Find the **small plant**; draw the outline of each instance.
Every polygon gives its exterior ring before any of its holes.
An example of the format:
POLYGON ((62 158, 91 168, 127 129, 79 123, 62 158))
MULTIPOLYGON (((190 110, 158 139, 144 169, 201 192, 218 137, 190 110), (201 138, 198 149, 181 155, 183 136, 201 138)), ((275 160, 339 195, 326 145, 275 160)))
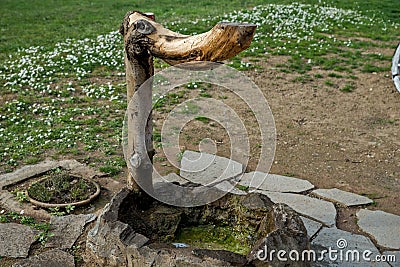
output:
POLYGON ((236 56, 237 57, 232 58, 230 64, 229 62, 229 66, 230 66, 238 70, 249 70, 255 68, 256 66, 249 62, 245 62, 241 60, 242 59, 236 56))
POLYGON ((35 222, 34 218, 33 218, 29 216, 22 216, 20 220, 21 225, 22 224, 31 226, 35 224, 35 222))
POLYGON ((185 114, 197 114, 199 112, 200 108, 200 107, 195 104, 191 102, 187 102, 181 110, 180 113, 185 114))
POLYGON ((20 191, 17 189, 16 188, 13 192, 13 193, 16 197, 16 199, 20 202, 27 202, 28 200, 28 198, 26 194, 24 193, 26 192, 20 191))
POLYGON ((345 92, 353 92, 356 88, 354 84, 348 83, 344 86, 344 87, 340 89, 340 91, 345 92))
POLYGON ((297 77, 293 79, 293 82, 298 82, 303 83, 312 82, 313 80, 313 78, 308 74, 304 74, 302 75, 297 77))
POLYGON ((238 190, 247 191, 249 188, 249 186, 237 185, 236 188, 240 189, 238 190))
POLYGON ((9 220, 6 215, 1 215, 0 218, 0 223, 5 223, 9 222, 9 220))
POLYGON ((365 73, 381 72, 389 70, 388 69, 388 67, 380 67, 375 65, 369 64, 365 64, 362 69, 361 71, 365 73))
POLYGON ((35 219, 29 216, 24 216, 18 213, 14 212, 8 212, 0 216, 0 223, 7 223, 11 221, 16 221, 16 222, 21 224, 26 225, 40 231, 40 233, 35 236, 35 239, 43 245, 45 244, 49 236, 50 237, 54 235, 55 234, 49 233, 49 232, 51 224, 46 222, 44 223, 39 223, 35 221, 35 219))
POLYGON ((160 111, 167 110, 165 109, 167 105, 175 105, 180 103, 182 98, 184 98, 186 92, 187 91, 183 90, 175 93, 169 93, 161 97, 153 104, 153 108, 160 111))
POLYGON ((49 231, 44 231, 42 232, 41 232, 37 235, 35 237, 38 242, 42 244, 40 245, 45 245, 49 237, 51 237, 55 235, 52 233, 47 232, 49 231))
POLYGON ((206 92, 201 92, 199 95, 202 97, 208 98, 212 98, 212 95, 206 92))
POLYGON ((339 74, 332 72, 328 74, 328 77, 337 78, 343 78, 343 76, 339 74))
POLYGON ((156 131, 154 131, 153 134, 153 141, 156 142, 160 142, 162 141, 162 137, 160 132, 156 131))
POLYGON ((37 230, 44 231, 44 232, 48 232, 50 229, 51 224, 49 223, 36 223, 32 226, 37 230))
POLYGON ((9 212, 8 215, 12 220, 18 220, 22 217, 21 216, 19 213, 13 212, 9 212))
POLYGON ((180 151, 182 152, 177 153, 176 157, 177 156, 178 163, 179 161, 180 163, 183 158, 184 151, 180 151))
POLYGON ((334 87, 337 85, 335 83, 330 80, 326 80, 325 82, 325 86, 326 85, 330 87, 334 87))
POLYGON ((85 193, 88 186, 83 179, 80 179, 76 185, 71 190, 71 198, 75 200, 83 200, 87 198, 89 196, 85 194, 85 193))
POLYGON ((59 207, 55 207, 53 208, 49 208, 50 211, 50 215, 55 216, 61 216, 65 215, 65 212, 64 211, 60 211, 60 208, 59 207))
POLYGON ((41 183, 34 183, 29 187, 28 192, 30 196, 34 196, 34 198, 42 202, 47 202, 51 200, 52 196, 51 192, 47 190, 43 184, 41 183))
POLYGON ((206 124, 209 123, 210 119, 206 117, 202 116, 197 116, 199 117, 195 117, 195 120, 200 121, 206 124))
POLYGON ((76 263, 81 262, 83 260, 81 256, 79 255, 78 254, 78 250, 82 247, 79 245, 73 245, 71 249, 69 250, 73 253, 71 254, 75 256, 74 257, 76 263))
POLYGON ((74 205, 67 205, 65 208, 66 212, 69 214, 74 211, 75 207, 74 205))
POLYGON ((121 171, 121 168, 108 165, 103 166, 99 167, 99 170, 102 172, 108 174, 106 175, 114 176, 118 175, 121 171))

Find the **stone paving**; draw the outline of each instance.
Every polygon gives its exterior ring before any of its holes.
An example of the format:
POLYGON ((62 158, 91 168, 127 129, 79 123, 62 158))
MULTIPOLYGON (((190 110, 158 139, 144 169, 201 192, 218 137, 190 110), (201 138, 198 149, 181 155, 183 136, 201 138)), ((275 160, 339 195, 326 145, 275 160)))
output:
POLYGON ((246 173, 240 178, 239 185, 247 186, 252 189, 253 188, 270 192, 295 193, 299 193, 307 191, 312 189, 315 187, 308 181, 295 178, 272 174, 267 174, 260 172, 249 172, 251 173, 246 173))
MULTIPOLYGON (((219 159, 218 166, 213 165, 211 169, 207 170, 207 162, 201 160, 215 157, 206 153, 190 152, 186 151, 182 160, 185 164, 185 169, 194 171, 189 174, 185 173, 184 179, 194 182, 202 179, 203 175, 216 169, 221 173, 232 173, 231 177, 216 177, 214 172, 215 181, 207 178, 207 183, 211 184, 223 180, 223 183, 237 184, 239 189, 247 187, 249 192, 254 191, 267 195, 274 203, 286 203, 300 214, 314 248, 318 251, 330 248, 344 255, 353 253, 357 250, 361 255, 359 261, 332 260, 326 257, 321 261, 315 262, 314 266, 399 266, 400 258, 400 216, 380 211, 372 211, 365 208, 365 206, 374 202, 369 198, 335 188, 329 189, 317 189, 308 181, 296 178, 258 172, 243 173, 240 175, 230 172, 232 165, 240 163, 233 163, 227 159, 223 160, 219 159), (366 235, 356 235, 336 228, 336 221, 337 213, 335 205, 343 207, 357 207, 361 209, 357 212, 358 226, 366 235), (387 256, 396 255, 396 262, 374 262, 375 256, 381 254, 387 256), (190 161, 185 161, 185 155, 190 155, 190 158, 198 159, 194 166, 190 166, 190 161), (361 253, 371 251, 371 255, 367 255, 372 261, 363 260, 361 253), (341 247, 340 241, 346 242, 346 247, 341 247), (202 166, 201 172, 195 172, 200 168, 196 166, 202 166)), ((226 188, 233 188, 228 186, 220 186, 219 189, 226 188)))
MULTIPOLYGON (((330 189, 317 189, 308 181, 296 178, 258 172, 244 173, 244 168, 240 163, 224 158, 204 153, 186 151, 183 156, 180 175, 170 174, 162 178, 167 181, 182 184, 190 183, 209 186, 214 184, 218 189, 238 194, 245 194, 249 192, 255 192, 267 195, 274 203, 285 203, 299 213, 305 226, 312 245, 311 249, 322 259, 314 261, 313 266, 390 266, 400 266, 400 216, 380 211, 373 211, 368 209, 367 205, 374 202, 369 198, 334 188, 330 189), (337 207, 354 207, 358 209, 356 216, 360 234, 354 234, 336 228, 337 207), (388 262, 373 261, 382 255, 386 258, 388 262), (330 257, 329 251, 336 251, 336 257, 330 257), (351 258, 357 256, 361 259, 351 258)), ((54 234, 46 246, 52 249, 35 256, 27 258, 31 245, 35 239, 36 231, 27 226, 11 223, 0 223, 0 257, 23 258, 12 266, 74 266, 73 257, 64 249, 70 249, 83 231, 85 225, 94 220, 96 215, 71 215, 60 217, 51 217, 54 234)), ((0 176, 0 208, 15 205, 17 213, 22 209, 10 199, 8 191, 1 189, 5 186, 28 178, 27 171, 31 170, 41 173, 61 164, 57 162, 46 162, 39 169, 34 166, 27 166, 13 173, 0 176)), ((75 161, 63 161, 61 165, 74 169, 74 167, 85 168, 75 161)), ((87 170, 89 175, 96 175, 95 172, 87 170)))
POLYGON ((312 194, 316 196, 336 203, 346 207, 372 204, 373 202, 372 200, 366 197, 357 195, 349 192, 343 191, 339 189, 335 188, 331 189, 317 189, 312 192, 312 194))
POLYGON ((363 209, 357 212, 358 224, 363 231, 370 235, 374 237, 374 238, 380 246, 395 249, 400 249, 400 217, 392 214, 381 211, 372 211, 363 209))
POLYGON ((340 253, 331 254, 335 257, 330 257, 328 253, 324 254, 323 260, 319 261, 316 266, 345 266, 347 267, 358 266, 362 267, 367 266, 376 266, 389 267, 388 263, 370 263, 367 259, 372 259, 381 254, 380 253, 371 240, 366 236, 354 234, 335 228, 323 228, 311 242, 312 248, 316 251, 323 251, 321 250, 329 251, 330 248, 337 251, 343 251, 342 257, 340 253), (365 258, 365 260, 362 254, 366 251, 369 251, 365 258), (346 253, 346 251, 351 251, 351 253, 346 253))
POLYGON ((52 216, 50 221, 51 225, 51 231, 54 235, 48 238, 48 240, 45 245, 45 247, 54 248, 69 249, 73 246, 75 242, 82 233, 84 229, 84 226, 96 219, 96 216, 92 214, 81 214, 79 215, 56 216, 52 216))
POLYGON ((71 249, 83 232, 86 225, 97 218, 94 214, 69 215, 65 216, 51 216, 46 210, 34 208, 31 204, 18 202, 15 198, 5 187, 20 183, 56 168, 60 167, 67 170, 72 174, 78 175, 87 178, 99 177, 105 175, 82 164, 75 160, 64 160, 62 161, 46 161, 39 164, 25 166, 11 173, 0 175, 0 214, 2 208, 26 216, 30 216, 40 220, 50 220, 51 224, 50 232, 53 236, 49 236, 45 246, 47 248, 53 248, 37 255, 33 255, 28 258, 31 248, 35 242, 40 231, 25 225, 14 223, 0 223, 0 267, 2 265, 1 257, 16 258, 25 258, 12 265, 14 267, 56 267, 70 267, 75 266, 74 256, 64 250, 71 249))
POLYGON ((266 195, 275 203, 283 203, 288 205, 296 211, 301 214, 309 218, 311 218, 325 225, 330 227, 335 226, 336 220, 336 210, 334 205, 330 202, 307 196, 299 194, 287 193, 272 192, 268 192, 260 190, 255 191, 266 195))
POLYGON ((35 241, 35 235, 39 232, 31 228, 31 227, 15 223, 11 223, 1 224, 0 222, 0 255, 4 257, 13 257, 17 258, 22 257, 27 257, 30 249, 31 244, 35 241))
POLYGON ((55 250, 50 250, 26 259, 21 260, 11 267, 74 267, 75 265, 74 256, 62 250, 58 249, 53 249, 55 250))
POLYGON ((185 151, 182 158, 181 163, 180 176, 194 183, 197 183, 203 185, 211 185, 230 179, 235 178, 242 174, 244 169, 244 166, 236 161, 206 153, 199 153, 191 151, 185 151))

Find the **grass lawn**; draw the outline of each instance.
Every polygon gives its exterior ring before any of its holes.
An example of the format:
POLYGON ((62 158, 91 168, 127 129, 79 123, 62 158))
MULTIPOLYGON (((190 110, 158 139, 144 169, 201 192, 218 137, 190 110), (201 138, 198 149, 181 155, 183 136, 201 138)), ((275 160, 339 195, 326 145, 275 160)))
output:
MULTIPOLYGON (((268 55, 290 56, 289 64, 277 65, 281 72, 296 72, 300 74, 299 81, 306 81, 313 65, 346 77, 354 76, 354 70, 368 73, 386 71, 391 67, 384 65, 370 65, 370 60, 387 61, 391 59, 387 56, 378 54, 362 54, 363 49, 370 47, 386 48, 399 40, 400 10, 394 0, 369 0, 357 5, 354 1, 338 0, 325 2, 306 0, 294 2, 286 0, 212 1, 189 1, 141 0, 137 1, 85 0, 58 1, 54 0, 1 0, 0 5, 2 12, 0 19, 0 87, 0 172, 8 172, 21 165, 35 163, 49 156, 59 158, 64 156, 76 158, 116 176, 125 166, 120 146, 122 121, 126 106, 122 43, 117 31, 125 13, 130 10, 154 12, 157 20, 173 30, 189 34, 207 30, 218 21, 225 20, 257 23, 259 27, 253 43, 249 49, 230 61, 231 65, 240 70, 258 67, 257 60, 268 55)), ((350 92, 354 89, 351 83, 342 88, 342 92, 350 92)))
MULTIPOLYGON (((0 7, 2 14, 0 21, 1 34, 0 39, 0 55, 2 59, 9 53, 16 52, 18 48, 41 45, 46 46, 51 46, 68 38, 90 38, 114 30, 118 29, 124 15, 128 10, 137 10, 155 13, 158 21, 165 23, 181 20, 187 21, 187 33, 205 29, 189 23, 191 20, 218 16, 237 10, 248 9, 258 5, 273 4, 289 4, 293 2, 288 0, 253 0, 193 1, 141 0, 135 1, 121 0, 117 1, 107 0, 102 1, 84 0, 79 1, 75 0, 62 1, 50 0, 1 0, 0 7)), ((387 0, 366 0, 359 4, 355 1, 335 0, 326 2, 339 8, 360 10, 371 16, 381 17, 400 23, 400 11, 395 1, 387 0)), ((303 0, 297 2, 309 4, 318 4, 319 0, 303 0)))

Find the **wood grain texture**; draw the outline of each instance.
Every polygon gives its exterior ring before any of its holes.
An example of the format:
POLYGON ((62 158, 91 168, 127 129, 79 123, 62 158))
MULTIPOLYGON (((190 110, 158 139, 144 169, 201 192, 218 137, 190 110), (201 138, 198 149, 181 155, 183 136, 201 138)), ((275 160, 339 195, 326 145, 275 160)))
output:
POLYGON ((127 89, 127 97, 128 105, 133 100, 128 109, 128 146, 126 152, 130 174, 128 174, 127 187, 134 190, 140 190, 138 183, 148 193, 152 193, 152 160, 154 153, 152 142, 152 118, 151 114, 152 104, 152 85, 151 78, 154 73, 153 56, 162 59, 171 65, 189 62, 208 61, 223 61, 236 55, 250 46, 256 28, 255 24, 220 22, 207 32, 193 36, 183 35, 169 30, 147 17, 142 12, 131 11, 126 14, 119 32, 124 36, 125 62, 127 89), (151 82, 146 82, 149 78, 151 82))

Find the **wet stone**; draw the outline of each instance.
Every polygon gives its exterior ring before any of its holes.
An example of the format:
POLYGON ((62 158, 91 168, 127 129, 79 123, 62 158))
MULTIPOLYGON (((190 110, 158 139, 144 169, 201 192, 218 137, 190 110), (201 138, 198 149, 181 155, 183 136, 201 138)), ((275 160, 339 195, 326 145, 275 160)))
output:
POLYGON ((0 223, 0 256, 5 257, 18 258, 23 257, 27 257, 29 252, 30 247, 33 242, 35 242, 35 236, 38 232, 32 229, 28 226, 23 225, 14 223, 0 223))
POLYGON ((370 199, 364 196, 362 196, 335 188, 331 189, 318 189, 313 191, 312 194, 330 201, 335 202, 342 205, 347 207, 361 205, 365 205, 373 203, 373 200, 370 199))

